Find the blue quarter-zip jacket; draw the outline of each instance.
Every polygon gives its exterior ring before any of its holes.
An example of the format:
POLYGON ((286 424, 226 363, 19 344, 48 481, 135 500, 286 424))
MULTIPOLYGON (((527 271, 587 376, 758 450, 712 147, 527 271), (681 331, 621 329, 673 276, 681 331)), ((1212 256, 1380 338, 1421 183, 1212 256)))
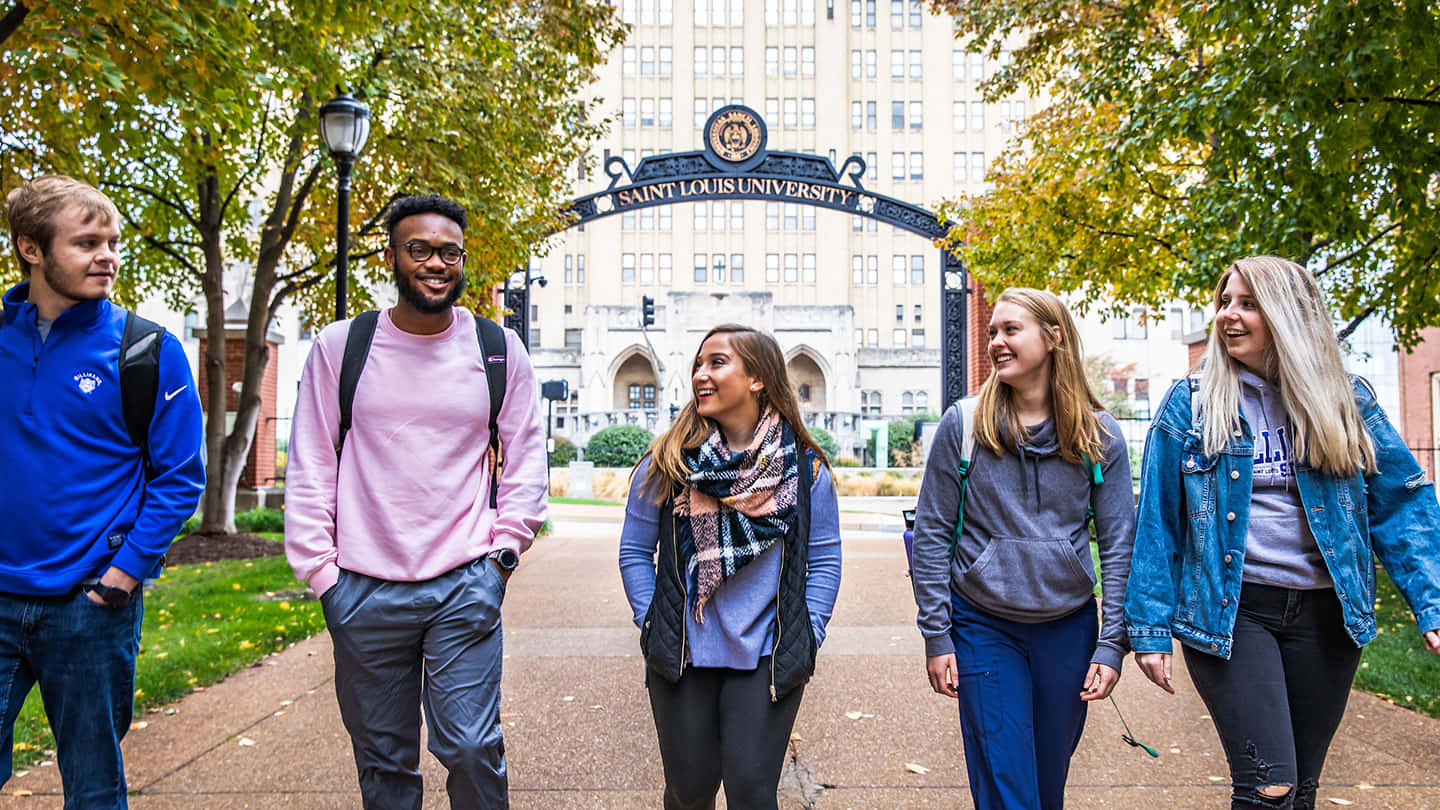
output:
POLYGON ((184 521, 193 513, 205 483, 202 419, 197 389, 181 345, 170 333, 164 333, 159 362, 159 384, 148 438, 153 474, 147 482, 140 450, 131 441, 124 421, 117 361, 127 311, 104 300, 82 302, 66 310, 53 323, 48 340, 41 342, 27 281, 4 294, 4 314, 0 329, 0 436, 4 436, 0 484, 0 592, 23 595, 59 595, 115 566, 141 580, 155 575, 161 557, 184 521))

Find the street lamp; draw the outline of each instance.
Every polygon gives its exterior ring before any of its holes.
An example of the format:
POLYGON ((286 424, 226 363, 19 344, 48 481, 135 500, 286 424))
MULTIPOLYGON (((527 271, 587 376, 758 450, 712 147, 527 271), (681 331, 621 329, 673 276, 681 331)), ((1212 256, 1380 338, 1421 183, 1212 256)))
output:
POLYGON ((505 318, 504 326, 515 331, 527 348, 531 348, 529 335, 530 319, 530 287, 536 283, 543 288, 547 286, 547 281, 543 275, 533 275, 529 263, 522 271, 514 270, 507 278, 503 289, 504 295, 504 308, 510 312, 505 318))
POLYGON ((343 320, 346 316, 346 293, 348 285, 348 234, 350 179, 351 169, 364 147, 370 128, 370 112, 368 106, 347 92, 342 92, 320 109, 320 132, 322 140, 336 164, 338 197, 337 202, 336 307, 336 320, 343 320))

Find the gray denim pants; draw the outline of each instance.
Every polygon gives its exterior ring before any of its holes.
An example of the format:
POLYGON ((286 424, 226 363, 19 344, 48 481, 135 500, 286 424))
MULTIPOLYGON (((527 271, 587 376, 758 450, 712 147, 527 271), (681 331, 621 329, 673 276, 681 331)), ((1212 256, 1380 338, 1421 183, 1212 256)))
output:
POLYGON ((343 721, 352 741, 365 810, 420 810, 423 784, 419 770, 420 706, 428 728, 428 748, 448 770, 447 789, 453 810, 503 810, 508 807, 508 786, 499 714, 502 661, 501 605, 506 587, 502 575, 486 557, 418 583, 382 580, 343 570, 337 583, 321 597, 322 606, 334 644, 336 692, 343 721))

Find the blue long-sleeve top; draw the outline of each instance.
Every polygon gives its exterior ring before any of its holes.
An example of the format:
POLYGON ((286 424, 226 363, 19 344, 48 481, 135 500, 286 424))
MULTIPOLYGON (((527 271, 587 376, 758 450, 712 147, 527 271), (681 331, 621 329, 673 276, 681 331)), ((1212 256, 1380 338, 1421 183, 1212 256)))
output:
MULTIPOLYGON (((691 584, 685 617, 691 664, 698 667, 722 667, 745 670, 756 668, 761 656, 769 654, 772 646, 781 548, 779 542, 725 581, 706 604, 704 625, 696 622, 693 611, 695 588, 691 584)), ((806 601, 817 646, 823 641, 837 596, 841 574, 841 549, 837 498, 829 470, 822 465, 812 481, 808 576, 806 582, 806 601)), ((619 548, 619 566, 636 625, 642 624, 655 591, 656 561, 661 506, 643 491, 649 461, 646 457, 633 473, 619 548)))
POLYGON ((28 301, 28 282, 5 293, 3 322, 0 326, 0 435, 5 437, 0 497, 0 592, 28 595, 58 595, 99 576, 112 565, 139 579, 150 578, 181 525, 194 511, 206 479, 200 402, 188 361, 178 340, 166 332, 161 341, 155 406, 147 437, 153 474, 147 479, 140 449, 132 443, 123 415, 117 361, 127 311, 104 300, 82 301, 57 316, 45 340, 37 330, 34 305, 28 301))

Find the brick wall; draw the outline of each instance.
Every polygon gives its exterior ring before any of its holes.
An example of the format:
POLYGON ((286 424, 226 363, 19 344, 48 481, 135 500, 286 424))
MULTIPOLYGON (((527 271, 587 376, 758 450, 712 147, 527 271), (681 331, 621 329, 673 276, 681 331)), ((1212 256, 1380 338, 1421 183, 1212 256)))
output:
POLYGON ((979 282, 972 279, 970 283, 971 294, 967 296, 968 306, 967 319, 969 334, 967 340, 967 367, 969 371, 968 392, 972 396, 978 393, 980 387, 988 377, 992 368, 988 349, 989 337, 988 332, 990 319, 993 313, 993 305, 987 300, 985 288, 979 282))
MULTIPOLYGON (((268 486, 276 484, 276 396, 278 376, 277 365, 274 359, 277 355, 278 346, 274 343, 267 343, 271 359, 262 378, 260 393, 261 405, 257 419, 256 434, 252 438, 251 449, 239 484, 243 487, 268 486)), ((234 385, 241 380, 244 360, 244 336, 232 336, 227 338, 225 347, 227 412, 238 411, 239 395, 234 385)), ((201 338, 198 382, 202 407, 208 409, 208 376, 205 361, 207 338, 201 338)))
POLYGON ((1440 327, 1422 331, 1422 342, 1408 352, 1402 351, 1399 357, 1399 404, 1400 412, 1395 420, 1407 445, 1417 449, 1417 458, 1433 480, 1437 474, 1435 452, 1426 448, 1435 448, 1439 443, 1434 433, 1436 404, 1433 400, 1433 375, 1440 374, 1440 327))

